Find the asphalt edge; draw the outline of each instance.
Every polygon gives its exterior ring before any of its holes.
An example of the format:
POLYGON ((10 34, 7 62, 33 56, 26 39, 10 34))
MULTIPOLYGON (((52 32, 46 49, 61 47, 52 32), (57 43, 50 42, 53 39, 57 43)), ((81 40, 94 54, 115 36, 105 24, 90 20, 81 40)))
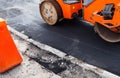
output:
POLYGON ((48 51, 62 58, 64 58, 71 61, 73 63, 78 65, 84 69, 91 71, 99 75, 103 78, 120 78, 120 76, 114 74, 102 69, 92 65, 86 63, 82 61, 77 59, 77 58, 74 57, 69 55, 69 56, 65 53, 48 45, 38 42, 30 38, 26 35, 22 33, 21 33, 18 31, 9 26, 7 26, 9 30, 9 31, 18 36, 26 41, 27 41, 33 44, 41 49, 48 51))

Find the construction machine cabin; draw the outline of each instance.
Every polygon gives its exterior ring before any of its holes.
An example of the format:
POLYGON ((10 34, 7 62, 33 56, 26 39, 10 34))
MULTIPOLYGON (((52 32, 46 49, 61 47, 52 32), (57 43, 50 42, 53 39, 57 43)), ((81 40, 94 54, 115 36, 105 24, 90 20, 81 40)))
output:
POLYGON ((79 17, 83 17, 83 20, 92 23, 94 25, 94 29, 98 34, 101 38, 109 42, 120 42, 120 1, 118 0, 43 0, 40 5, 40 13, 44 21, 49 25, 55 25, 56 23, 61 21, 61 19, 72 19, 76 17, 81 18, 79 17))

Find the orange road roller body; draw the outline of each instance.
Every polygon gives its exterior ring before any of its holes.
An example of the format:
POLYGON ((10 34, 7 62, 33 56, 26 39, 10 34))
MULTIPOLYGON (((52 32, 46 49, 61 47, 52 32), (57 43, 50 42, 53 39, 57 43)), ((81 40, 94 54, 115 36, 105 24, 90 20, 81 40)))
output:
POLYGON ((64 0, 57 0, 57 1, 61 7, 63 15, 64 18, 68 19, 72 19, 73 17, 71 16, 75 13, 78 14, 78 11, 82 9, 82 1, 78 3, 72 4, 67 4, 62 1, 64 0))
POLYGON ((40 5, 40 12, 42 17, 45 21, 46 23, 50 25, 54 25, 62 19, 64 18, 65 19, 72 19, 76 17, 83 17, 83 20, 87 21, 93 24, 94 26, 95 31, 100 35, 100 37, 109 42, 119 42, 120 40, 120 0, 44 0, 40 5))
POLYGON ((107 28, 108 28, 114 31, 119 33, 120 32, 119 28, 117 31, 117 29, 120 25, 120 1, 118 0, 94 0, 90 5, 86 6, 84 6, 84 20, 88 21, 94 24, 96 23, 96 22, 101 24, 107 28), (103 12, 103 10, 106 10, 106 16, 105 16, 100 12, 103 12), (107 17, 107 11, 106 9, 108 9, 108 12, 111 11, 111 13, 110 15, 109 13, 107 17), (109 6, 110 5, 112 6, 109 6))

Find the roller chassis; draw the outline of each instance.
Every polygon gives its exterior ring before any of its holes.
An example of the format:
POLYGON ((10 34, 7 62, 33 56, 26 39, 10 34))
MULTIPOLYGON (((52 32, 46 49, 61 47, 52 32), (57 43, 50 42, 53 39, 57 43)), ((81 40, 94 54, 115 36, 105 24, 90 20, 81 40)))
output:
POLYGON ((50 25, 55 25, 58 21, 59 23, 62 18, 67 19, 73 19, 75 17, 80 17, 80 16, 84 18, 84 20, 89 22, 93 24, 94 26, 95 31, 97 32, 100 37, 106 41, 111 42, 119 42, 120 40, 120 33, 119 35, 120 31, 120 1, 118 0, 89 0, 91 1, 86 4, 85 5, 85 1, 88 1, 86 0, 75 0, 78 2, 76 3, 69 3, 71 2, 66 3, 65 1, 70 1, 68 0, 44 0, 40 5, 40 12, 42 17, 45 21, 46 23, 50 25), (51 4, 50 6, 46 6, 44 5, 46 4, 51 4), (51 12, 51 16, 50 14, 46 15, 48 14, 45 15, 45 13, 48 13, 51 12), (45 7, 51 7, 53 8, 47 8, 47 9, 45 7), (43 6, 44 6, 44 8, 42 8, 43 6), (46 11, 44 11, 45 9, 46 9, 46 11), (52 12, 50 11, 53 10, 52 12), (52 24, 51 22, 52 20, 52 24), (105 31, 106 29, 106 33, 105 31), (47 16, 49 17, 46 17, 47 16))

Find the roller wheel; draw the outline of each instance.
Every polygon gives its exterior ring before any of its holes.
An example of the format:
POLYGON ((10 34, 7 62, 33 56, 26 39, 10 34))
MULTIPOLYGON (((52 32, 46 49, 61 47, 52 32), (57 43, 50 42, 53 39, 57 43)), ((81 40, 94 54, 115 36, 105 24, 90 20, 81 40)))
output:
POLYGON ((40 13, 44 21, 49 25, 55 25, 58 21, 59 23, 60 18, 62 18, 62 11, 58 3, 54 0, 46 0, 42 2, 39 7, 40 11, 40 13))
POLYGON ((98 23, 96 23, 95 26, 94 31, 95 29, 95 33, 96 31, 100 37, 106 41, 109 42, 113 43, 120 42, 120 33, 116 33, 105 27, 98 23))

